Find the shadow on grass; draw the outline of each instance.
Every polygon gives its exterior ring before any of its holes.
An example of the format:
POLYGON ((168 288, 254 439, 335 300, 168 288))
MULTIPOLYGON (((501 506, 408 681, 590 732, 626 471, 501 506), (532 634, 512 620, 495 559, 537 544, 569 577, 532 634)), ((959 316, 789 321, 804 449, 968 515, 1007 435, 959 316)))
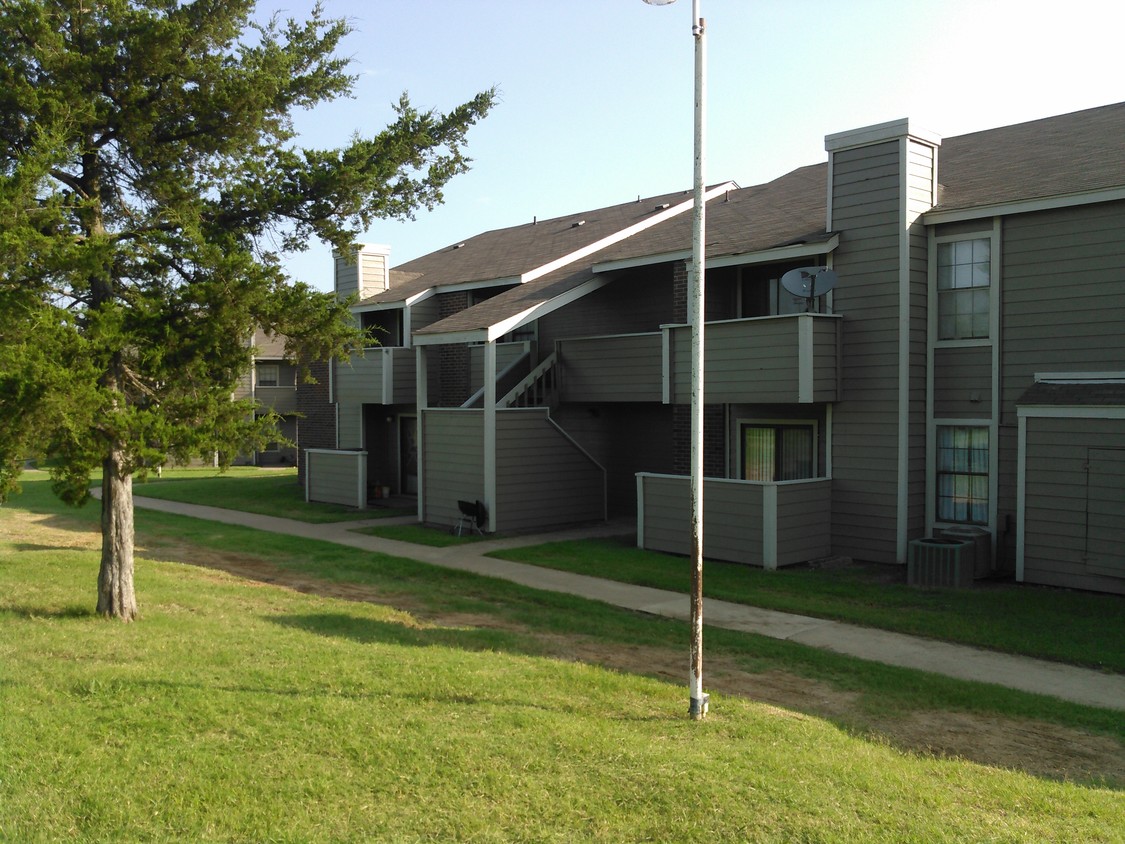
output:
POLYGON ((364 644, 384 644, 398 646, 429 647, 444 647, 467 651, 481 652, 501 649, 533 655, 544 655, 541 650, 529 646, 528 639, 510 631, 475 627, 411 626, 407 624, 358 617, 340 613, 314 613, 298 615, 268 616, 268 620, 279 625, 333 638, 343 638, 364 644))
POLYGON ((48 608, 40 606, 18 605, 0 605, 0 612, 11 613, 26 619, 89 619, 98 617, 97 611, 89 607, 78 605, 70 605, 59 608, 48 608))

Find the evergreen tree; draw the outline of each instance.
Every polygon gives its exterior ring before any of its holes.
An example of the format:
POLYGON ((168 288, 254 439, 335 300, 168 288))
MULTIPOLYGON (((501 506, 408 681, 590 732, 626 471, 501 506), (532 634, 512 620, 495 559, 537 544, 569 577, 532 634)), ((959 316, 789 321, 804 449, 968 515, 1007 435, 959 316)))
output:
POLYGON ((349 94, 354 80, 335 50, 350 28, 316 8, 308 21, 253 23, 254 0, 0 0, 0 496, 12 492, 25 456, 50 457, 55 491, 70 504, 86 501, 92 471, 102 469, 102 551, 97 610, 107 616, 134 619, 132 476, 150 466, 216 453, 229 456, 276 438, 271 417, 256 418, 247 403, 230 401, 237 380, 251 365, 248 339, 256 326, 288 337, 288 351, 294 358, 323 360, 346 354, 359 337, 334 297, 288 278, 281 259, 317 238, 343 251, 377 218, 406 218, 441 201, 443 185, 469 166, 463 151, 467 129, 488 113, 495 95, 489 90, 446 114, 417 111, 403 94, 393 123, 372 138, 353 137, 336 150, 303 149, 297 146, 291 113, 349 94))

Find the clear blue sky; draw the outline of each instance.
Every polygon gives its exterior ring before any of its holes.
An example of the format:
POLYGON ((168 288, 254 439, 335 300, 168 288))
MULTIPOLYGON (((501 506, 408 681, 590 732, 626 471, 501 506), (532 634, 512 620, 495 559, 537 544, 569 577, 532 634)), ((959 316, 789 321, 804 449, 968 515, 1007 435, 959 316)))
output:
MULTIPOLYGON (((390 245, 392 266, 487 230, 613 204, 692 186, 692 49, 690 0, 659 8, 636 0, 322 0, 329 16, 348 18, 355 30, 342 47, 359 77, 353 98, 297 116, 303 144, 320 147, 341 144, 354 132, 371 135, 392 120, 391 106, 405 89, 416 106, 446 110, 492 85, 501 91, 495 110, 468 136, 472 170, 449 184, 444 205, 409 222, 378 222, 362 240, 390 245)), ((916 0, 701 0, 708 31, 708 181, 766 182, 799 166, 825 161, 824 135, 905 117, 946 137, 1124 100, 1121 34, 1125 29, 1125 5, 1116 0, 916 0)), ((328 249, 318 243, 289 262, 290 273, 323 289, 331 289, 331 261, 328 249)), ((259 0, 258 15, 307 16, 313 0, 259 0)))

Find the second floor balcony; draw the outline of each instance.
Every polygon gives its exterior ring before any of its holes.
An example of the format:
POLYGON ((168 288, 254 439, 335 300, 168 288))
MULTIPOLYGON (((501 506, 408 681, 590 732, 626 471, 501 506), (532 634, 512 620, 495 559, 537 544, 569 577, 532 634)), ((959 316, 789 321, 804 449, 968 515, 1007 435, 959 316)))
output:
POLYGON ((403 347, 372 347, 364 350, 363 356, 353 356, 348 362, 336 363, 334 373, 334 393, 338 396, 347 396, 349 404, 413 404, 415 400, 416 385, 415 380, 416 368, 415 349, 403 347))
MULTIPOLYGON (((704 399, 709 403, 822 403, 840 400, 839 371, 842 317, 837 315, 801 314, 710 322, 705 327, 704 399)), ((561 400, 577 402, 636 401, 690 404, 691 378, 691 342, 689 325, 669 325, 656 332, 558 340, 557 352, 562 372, 561 400)))
POLYGON ((260 385, 255 388, 253 397, 262 408, 268 408, 281 415, 289 414, 296 412, 296 386, 264 386, 260 385))

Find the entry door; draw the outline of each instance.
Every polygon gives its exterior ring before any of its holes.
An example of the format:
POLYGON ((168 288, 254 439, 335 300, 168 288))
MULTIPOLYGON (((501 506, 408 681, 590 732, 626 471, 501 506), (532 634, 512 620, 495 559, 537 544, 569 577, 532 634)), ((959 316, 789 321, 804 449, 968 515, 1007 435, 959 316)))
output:
POLYGON ((1125 578, 1125 449, 1090 448, 1088 452, 1086 563, 1088 571, 1107 576, 1125 578))
POLYGON ((415 416, 399 416, 399 458, 401 491, 407 495, 417 495, 418 489, 417 419, 415 416))

